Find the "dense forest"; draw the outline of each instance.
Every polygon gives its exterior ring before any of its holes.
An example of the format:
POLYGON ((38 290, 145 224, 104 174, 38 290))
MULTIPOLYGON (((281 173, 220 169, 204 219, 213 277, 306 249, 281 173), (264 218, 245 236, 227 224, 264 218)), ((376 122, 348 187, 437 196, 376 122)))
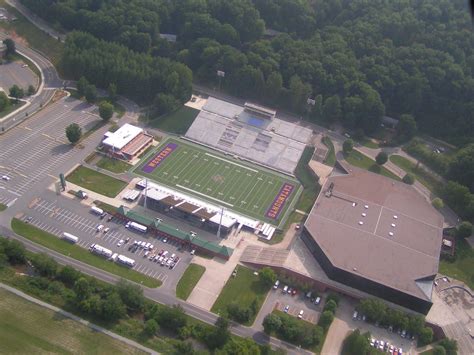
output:
POLYGON ((147 57, 165 57, 185 64, 193 70, 195 81, 216 84, 216 70, 225 71, 222 86, 231 93, 255 99, 302 114, 309 113, 315 120, 340 121, 348 128, 361 128, 367 133, 373 132, 379 125, 381 117, 385 114, 395 117, 412 113, 422 131, 462 144, 473 140, 474 134, 474 37, 472 23, 465 0, 396 0, 390 1, 372 0, 176 0, 21 0, 24 4, 61 29, 86 31, 101 39, 115 42, 143 55, 142 59, 148 63, 147 57), (160 33, 177 34, 177 43, 171 43, 161 38, 160 33), (306 105, 309 97, 317 99, 313 108, 306 105))

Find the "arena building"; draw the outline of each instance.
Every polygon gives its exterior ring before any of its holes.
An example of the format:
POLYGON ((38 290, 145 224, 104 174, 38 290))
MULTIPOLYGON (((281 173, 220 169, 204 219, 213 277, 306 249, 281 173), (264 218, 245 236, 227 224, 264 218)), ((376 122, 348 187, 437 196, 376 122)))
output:
POLYGON ((104 138, 102 142, 102 149, 106 152, 117 158, 127 160, 132 160, 137 157, 147 149, 153 142, 153 136, 147 133, 141 128, 127 123, 122 126, 115 132, 107 132, 104 134, 104 138))

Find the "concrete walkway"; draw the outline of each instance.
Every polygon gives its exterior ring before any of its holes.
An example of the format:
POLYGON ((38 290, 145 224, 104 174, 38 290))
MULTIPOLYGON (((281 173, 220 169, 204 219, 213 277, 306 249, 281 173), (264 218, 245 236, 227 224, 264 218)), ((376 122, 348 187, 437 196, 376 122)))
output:
POLYGON ((149 354, 160 354, 155 351, 141 345, 134 341, 109 331, 99 326, 74 315, 59 308, 44 302, 28 295, 14 288, 4 284, 0 282, 0 288, 8 291, 22 298, 38 305, 44 307, 62 315, 75 321, 83 325, 88 327, 93 330, 107 335, 115 339, 125 343, 149 354))

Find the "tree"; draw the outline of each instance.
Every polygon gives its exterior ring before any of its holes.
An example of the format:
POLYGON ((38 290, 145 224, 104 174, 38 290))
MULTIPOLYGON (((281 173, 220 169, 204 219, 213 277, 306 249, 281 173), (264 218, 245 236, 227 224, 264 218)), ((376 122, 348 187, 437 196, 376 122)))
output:
POLYGON ((425 324, 425 319, 423 316, 417 315, 412 315, 409 317, 409 321, 407 329, 410 333, 414 335, 418 335, 420 333, 423 328, 425 324))
POLYGON ((428 327, 424 327, 421 331, 419 335, 419 341, 421 346, 429 344, 433 341, 433 332, 432 328, 428 327))
POLYGON ((23 89, 19 87, 16 84, 11 87, 10 86, 9 92, 11 97, 14 97, 18 102, 18 99, 24 97, 24 91, 23 89))
POLYGON ((263 323, 264 332, 267 334, 270 334, 279 330, 282 325, 282 322, 280 318, 277 314, 271 313, 264 318, 263 323))
POLYGON ((9 262, 12 264, 21 264, 25 263, 26 259, 26 250, 23 244, 18 241, 14 240, 9 240, 4 246, 4 251, 7 257, 9 262))
POLYGON ((324 311, 321 315, 319 319, 318 324, 319 325, 325 330, 328 330, 334 318, 334 316, 332 312, 330 311, 324 311))
POLYGON ((107 296, 102 303, 102 313, 101 311, 102 318, 111 321, 115 321, 125 316, 126 312, 126 306, 125 306, 117 292, 110 292, 107 296))
POLYGON ((446 355, 456 355, 458 350, 458 348, 457 341, 452 339, 446 338, 444 338, 438 342, 438 345, 443 347, 445 349, 446 353, 446 355))
POLYGON ((400 119, 397 126, 397 134, 399 138, 400 141, 407 141, 414 137, 416 135, 417 129, 417 125, 415 120, 413 116, 409 114, 404 114, 400 116, 400 119))
POLYGON ((215 327, 206 335, 205 339, 206 345, 212 350, 218 348, 220 348, 229 341, 230 337, 230 331, 228 330, 229 324, 227 320, 221 317, 216 320, 215 327))
POLYGON ((449 166, 448 175, 449 178, 459 183, 468 187, 472 193, 474 190, 474 144, 470 144, 465 147, 461 149, 456 153, 455 157, 452 161, 449 166))
POLYGON ((457 211, 462 211, 466 210, 470 203, 472 198, 469 189, 465 186, 453 181, 448 181, 448 183, 443 186, 442 190, 442 194, 444 199, 450 207, 457 211))
POLYGON ((369 337, 368 333, 364 334, 361 334, 359 329, 356 329, 344 339, 342 354, 357 354, 364 355, 369 353, 370 347, 369 337))
POLYGON ((0 91, 0 112, 1 112, 9 108, 11 104, 10 101, 10 100, 7 96, 3 91, 0 91))
POLYGON ((263 267, 259 272, 259 279, 262 284, 269 288, 275 283, 277 279, 277 275, 276 274, 272 269, 268 267, 263 267))
POLYGON ((354 143, 352 139, 348 139, 344 141, 343 146, 343 151, 345 154, 349 154, 353 149, 354 143))
MULTIPOLYGON (((369 320, 376 322, 382 322, 387 316, 387 308, 386 304, 382 301, 377 299, 364 299, 358 304, 358 309, 362 314, 366 315, 369 320)), ((387 323, 391 323, 388 320, 387 323)))
POLYGON ((31 257, 31 262, 34 267, 39 274, 46 277, 51 278, 55 276, 58 268, 58 263, 54 259, 43 253, 35 254, 31 257))
POLYGON ((174 350, 173 355, 194 355, 195 353, 192 342, 187 341, 177 341, 173 343, 174 350))
POLYGON ((381 151, 381 152, 378 153, 375 160, 376 160, 376 163, 381 166, 382 165, 384 165, 388 160, 388 156, 386 152, 381 151))
POLYGON ((320 120, 323 116, 323 99, 322 95, 317 95, 315 98, 315 103, 311 111, 312 118, 317 121, 318 120, 320 120))
POLYGON ((72 123, 66 127, 66 136, 69 141, 73 144, 77 143, 80 139, 82 135, 82 131, 81 127, 77 124, 76 123, 72 123))
POLYGON ((471 236, 472 235, 473 227, 471 223, 467 221, 463 221, 458 227, 457 229, 456 236, 460 238, 467 238, 471 236))
POLYGON ((95 85, 90 84, 92 85, 88 85, 85 90, 85 95, 84 93, 87 102, 90 103, 94 103, 97 99, 97 90, 95 86, 95 85))
POLYGON ((432 200, 432 203, 433 207, 434 207, 439 210, 443 208, 444 207, 444 203, 442 199, 440 198, 436 198, 432 200))
POLYGON ((4 45, 5 43, 6 49, 6 56, 10 56, 16 54, 16 47, 15 42, 10 38, 8 38, 3 41, 4 45))
POLYGON ((232 303, 227 306, 227 312, 230 318, 240 323, 244 323, 250 320, 251 316, 252 316, 250 308, 242 306, 242 305, 236 303, 232 303))
POLYGON ((144 331, 145 334, 150 337, 155 335, 158 331, 159 330, 159 326, 157 322, 153 319, 150 319, 145 322, 144 331))
POLYGON ((260 346, 256 342, 249 338, 246 338, 237 340, 231 339, 220 349, 215 350, 214 353, 216 355, 261 355, 262 351, 260 350, 260 346))
POLYGON ((402 180, 405 184, 412 185, 414 184, 415 180, 414 176, 411 174, 407 173, 402 179, 402 180))
POLYGON ((109 96, 112 101, 115 101, 117 97, 117 87, 115 83, 110 83, 107 91, 109 96))
POLYGON ((173 331, 178 331, 182 327, 186 326, 187 320, 186 316, 182 307, 178 305, 174 305, 173 307, 168 307, 160 309, 160 310, 156 316, 156 319, 160 325, 165 328, 169 329, 173 331))
POLYGON ((64 266, 59 272, 57 276, 58 279, 68 286, 72 286, 81 276, 80 272, 70 266, 64 266))
POLYGON ((110 103, 106 101, 102 101, 99 106, 99 116, 105 121, 109 121, 110 119, 113 115, 114 110, 114 106, 110 103))
POLYGON ((81 278, 77 279, 75 283, 73 288, 76 295, 76 300, 81 301, 87 299, 91 294, 91 289, 89 281, 84 277, 79 277, 81 278))
POLYGON ((337 307, 337 305, 335 301, 333 300, 328 300, 330 301, 326 301, 326 303, 324 307, 324 311, 329 311, 333 313, 334 314, 337 307))
POLYGON ((27 92, 28 96, 30 96, 34 95, 36 90, 35 89, 33 85, 29 85, 28 88, 27 92))
POLYGON ((282 90, 283 84, 283 80, 281 74, 277 72, 272 72, 268 77, 265 84, 265 94, 267 98, 270 102, 276 102, 280 97, 282 90))
POLYGON ((122 300, 129 310, 134 311, 142 311, 145 303, 145 299, 143 295, 143 290, 139 285, 132 284, 122 279, 116 284, 116 289, 122 300))
POLYGON ((333 123, 340 119, 342 115, 342 112, 340 99, 338 95, 334 95, 326 99, 323 108, 323 114, 322 114, 325 120, 330 123, 333 123))
POLYGON ((85 95, 87 87, 89 86, 89 83, 87 79, 83 76, 77 81, 77 90, 79 97, 83 97, 85 95))
POLYGON ((173 111, 177 109, 178 105, 178 104, 175 98, 171 95, 161 93, 156 96, 156 97, 153 104, 154 104, 154 109, 157 115, 163 115, 173 111))
POLYGON ((440 346, 441 345, 436 345, 433 349, 433 355, 446 355, 447 353, 444 347, 440 346))

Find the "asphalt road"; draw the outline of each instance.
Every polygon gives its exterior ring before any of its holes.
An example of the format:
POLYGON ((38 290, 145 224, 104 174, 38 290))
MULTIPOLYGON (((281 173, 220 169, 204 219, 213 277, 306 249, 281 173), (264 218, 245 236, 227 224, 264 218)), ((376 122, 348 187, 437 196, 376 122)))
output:
POLYGON ((28 66, 26 68, 22 62, 17 61, 0 65, 0 87, 8 93, 9 88, 16 84, 17 85, 27 91, 29 85, 36 87, 39 80, 28 66))

